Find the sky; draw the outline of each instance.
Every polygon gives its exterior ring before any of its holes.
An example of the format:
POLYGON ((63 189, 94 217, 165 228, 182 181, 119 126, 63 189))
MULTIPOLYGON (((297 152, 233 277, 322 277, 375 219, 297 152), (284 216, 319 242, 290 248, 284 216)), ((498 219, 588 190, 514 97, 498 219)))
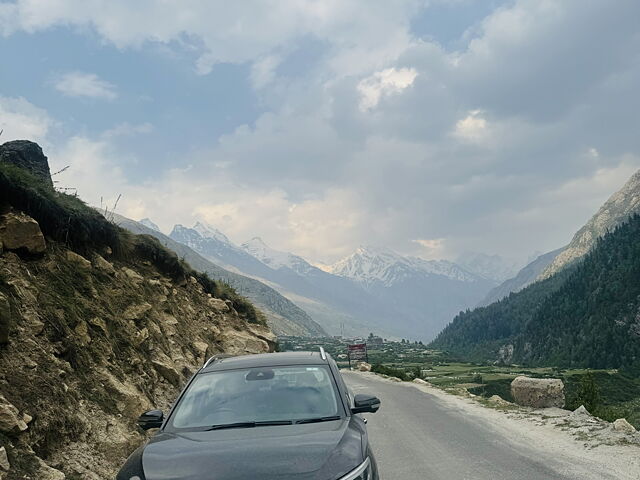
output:
POLYGON ((238 244, 258 235, 272 247, 330 264, 363 244, 385 246, 408 255, 452 259, 464 252, 484 252, 521 260, 566 245, 576 230, 640 167, 639 113, 640 109, 640 2, 633 0, 249 0, 234 2, 206 0, 20 0, 0 3, 0 141, 26 138, 41 143, 54 171, 70 167, 54 177, 59 188, 72 188, 88 204, 112 208, 118 196, 117 213, 136 219, 149 217, 167 233, 175 223, 189 225, 202 220, 220 229, 238 244))

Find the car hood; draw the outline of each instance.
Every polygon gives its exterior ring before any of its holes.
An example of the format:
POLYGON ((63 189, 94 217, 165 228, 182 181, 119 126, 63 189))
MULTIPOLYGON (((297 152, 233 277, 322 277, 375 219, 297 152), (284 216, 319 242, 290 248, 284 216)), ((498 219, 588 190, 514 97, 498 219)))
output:
POLYGON ((311 424, 261 427, 203 432, 160 433, 151 439, 144 449, 142 460, 146 480, 333 480, 349 472, 363 461, 362 446, 362 432, 358 424, 347 418, 341 420, 311 424))

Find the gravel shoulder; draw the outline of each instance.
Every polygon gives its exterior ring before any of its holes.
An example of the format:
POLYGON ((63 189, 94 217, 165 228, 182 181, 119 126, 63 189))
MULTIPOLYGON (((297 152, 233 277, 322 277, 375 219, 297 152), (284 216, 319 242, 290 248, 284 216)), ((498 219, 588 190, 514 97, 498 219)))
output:
POLYGON ((499 479, 503 478, 536 479, 609 479, 640 480, 640 433, 625 435, 613 431, 612 425, 589 416, 575 415, 560 409, 535 410, 500 404, 491 409, 479 402, 477 398, 453 395, 429 385, 404 382, 399 383, 368 372, 344 372, 345 379, 354 393, 365 392, 379 395, 382 401, 382 409, 377 414, 369 416, 369 431, 384 478, 423 479, 499 479))

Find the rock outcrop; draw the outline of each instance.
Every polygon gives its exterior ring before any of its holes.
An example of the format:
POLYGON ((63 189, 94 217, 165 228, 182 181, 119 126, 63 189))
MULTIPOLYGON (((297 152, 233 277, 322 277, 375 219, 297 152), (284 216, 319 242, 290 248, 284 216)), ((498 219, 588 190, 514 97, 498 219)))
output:
POLYGON ((516 403, 520 405, 536 408, 551 408, 553 407, 562 408, 565 403, 564 385, 561 379, 543 379, 520 376, 515 378, 511 384, 511 393, 516 403))
POLYGON ((0 250, 25 251, 31 254, 41 254, 45 252, 46 248, 46 243, 43 234, 37 221, 23 213, 11 210, 0 216, 0 250))
POLYGON ((38 144, 27 140, 10 141, 0 145, 0 162, 6 162, 28 170, 37 177, 43 180, 44 183, 52 187, 53 184, 47 158, 38 144))

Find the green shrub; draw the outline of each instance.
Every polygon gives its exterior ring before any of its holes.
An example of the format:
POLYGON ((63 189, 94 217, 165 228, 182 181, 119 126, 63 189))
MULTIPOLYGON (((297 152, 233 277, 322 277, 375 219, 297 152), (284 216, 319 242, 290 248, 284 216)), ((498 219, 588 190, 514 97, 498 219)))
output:
POLYGON ((373 365, 371 371, 381 374, 385 375, 399 378, 404 381, 411 381, 404 369, 400 369, 386 366, 381 364, 377 364, 373 365))
POLYGON ((89 207, 77 197, 58 192, 28 171, 7 163, 0 162, 0 205, 10 205, 24 212, 36 220, 45 236, 64 244, 73 250, 83 253, 102 247, 110 247, 116 255, 122 252, 121 231, 118 227, 106 220, 100 213, 89 207))

